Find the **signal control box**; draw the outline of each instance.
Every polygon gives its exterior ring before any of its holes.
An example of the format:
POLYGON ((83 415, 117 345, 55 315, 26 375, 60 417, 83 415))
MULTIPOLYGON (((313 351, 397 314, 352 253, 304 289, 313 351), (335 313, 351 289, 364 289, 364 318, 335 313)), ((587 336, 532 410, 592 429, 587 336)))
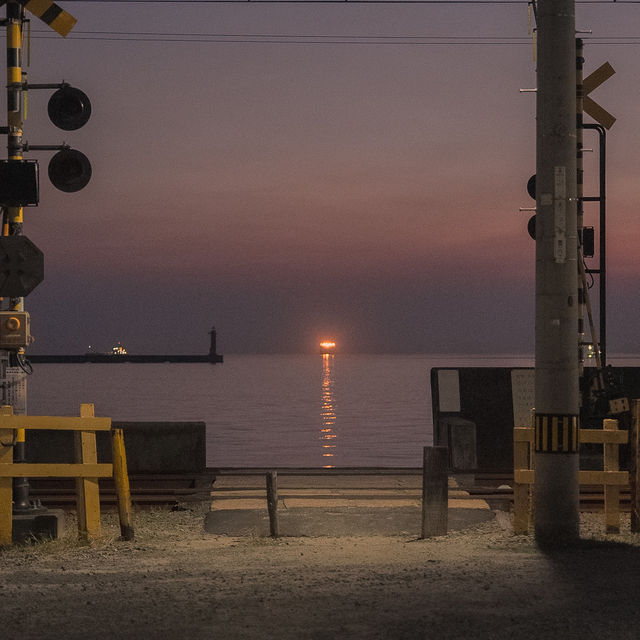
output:
POLYGON ((30 317, 28 313, 24 311, 0 311, 0 349, 16 349, 26 347, 32 342, 30 331, 30 317))

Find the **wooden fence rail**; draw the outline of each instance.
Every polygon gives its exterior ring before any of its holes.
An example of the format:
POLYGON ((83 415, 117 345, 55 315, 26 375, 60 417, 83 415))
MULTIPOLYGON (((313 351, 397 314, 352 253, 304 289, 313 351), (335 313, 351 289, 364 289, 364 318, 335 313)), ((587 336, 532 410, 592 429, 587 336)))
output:
POLYGON ((81 404, 79 417, 56 417, 13 415, 12 406, 0 406, 0 545, 9 545, 12 541, 12 481, 14 477, 76 477, 76 496, 79 538, 88 540, 98 537, 101 531, 98 478, 114 477, 118 498, 121 529, 124 539, 133 539, 133 528, 131 524, 131 506, 125 453, 121 430, 113 430, 110 418, 94 417, 94 404, 81 404), (74 430, 75 463, 63 464, 47 464, 13 463, 13 444, 17 429, 74 430), (97 462, 96 431, 112 431, 113 464, 101 464, 97 462))
MULTIPOLYGON (((607 533, 618 533, 620 529, 620 487, 629 485, 629 472, 619 470, 619 445, 628 443, 628 431, 618 429, 618 420, 607 419, 603 420, 603 429, 579 429, 579 443, 602 443, 604 452, 604 470, 579 470, 579 485, 603 485, 605 500, 605 520, 607 533)), ((515 427, 514 432, 514 532, 518 534, 528 533, 532 516, 532 488, 535 476, 535 458, 533 451, 535 434, 534 427, 515 427)))

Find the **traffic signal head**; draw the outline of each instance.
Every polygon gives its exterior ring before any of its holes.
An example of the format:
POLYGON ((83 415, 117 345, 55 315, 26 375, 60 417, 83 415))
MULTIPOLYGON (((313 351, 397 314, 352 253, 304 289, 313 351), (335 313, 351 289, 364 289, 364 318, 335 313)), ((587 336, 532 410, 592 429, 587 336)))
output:
POLYGON ((53 124, 59 128, 68 131, 79 129, 86 124, 90 117, 91 113, 91 104, 86 94, 79 89, 65 85, 56 91, 49 100, 48 105, 48 115, 53 124))
POLYGON ((90 180, 92 173, 91 165, 87 157, 82 153, 74 149, 64 149, 57 152, 51 159, 49 163, 48 170, 49 179, 56 188, 65 192, 75 192, 80 190, 86 186, 90 180))
POLYGON ((529 220, 527 226, 527 231, 531 238, 535 240, 536 236, 536 215, 533 215, 529 220))

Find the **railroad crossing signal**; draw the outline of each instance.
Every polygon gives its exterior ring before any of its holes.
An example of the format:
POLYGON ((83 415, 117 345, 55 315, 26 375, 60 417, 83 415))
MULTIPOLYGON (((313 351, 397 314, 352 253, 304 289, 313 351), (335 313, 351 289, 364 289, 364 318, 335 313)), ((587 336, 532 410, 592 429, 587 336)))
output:
MULTIPOLYGON (((608 130, 615 123, 616 118, 587 95, 593 91, 613 75, 615 71, 608 61, 606 62, 588 76, 583 79, 583 110, 596 121, 608 130)), ((527 181, 527 191, 531 198, 536 199, 536 176, 535 174, 527 181)), ((536 217, 535 213, 528 221, 527 229, 530 236, 535 240, 535 225, 536 217)))
MULTIPOLYGON (((78 20, 50 0, 16 0, 28 11, 40 19, 56 32, 64 37, 66 37, 78 20)), ((0 2, 0 6, 6 4, 6 0, 0 2)))
MULTIPOLYGON (((47 109, 50 120, 55 126, 66 131, 72 131, 80 128, 86 124, 91 114, 91 104, 89 98, 80 90, 65 83, 55 84, 30 85, 26 82, 19 66, 22 45, 21 28, 16 28, 17 16, 14 16, 13 22, 7 26, 11 34, 8 58, 13 66, 8 67, 10 77, 15 77, 13 83, 9 84, 9 102, 15 107, 10 111, 19 113, 20 92, 37 89, 58 89, 50 98, 47 109)), ((10 142, 9 146, 19 150, 55 150, 59 151, 50 160, 48 170, 49 178, 56 188, 65 192, 74 192, 86 187, 91 177, 91 164, 84 154, 65 145, 53 146, 26 145, 21 142, 21 130, 19 136, 10 142)), ((0 5, 7 4, 8 14, 17 9, 23 15, 22 7, 39 18, 60 35, 67 36, 78 20, 50 0, 15 0, 8 4, 6 0, 0 1, 0 5)), ((15 195, 6 193, 0 188, 0 204, 37 205, 37 197, 27 197, 26 193, 15 195)), ((15 158, 9 158, 9 164, 15 164, 16 159, 20 160, 20 167, 15 166, 9 167, 16 173, 20 168, 23 176, 30 167, 21 160, 21 154, 15 158)), ((27 185, 26 178, 22 182, 29 187, 29 192, 38 193, 37 174, 27 185)), ((11 135, 11 128, 7 127, 3 132, 11 135)))
POLYGON ((609 130, 617 119, 587 95, 602 84, 613 75, 615 72, 610 63, 606 62, 602 65, 583 80, 583 110, 606 129, 609 130))
MULTIPOLYGON (((72 131, 85 125, 91 115, 91 103, 83 92, 64 83, 56 85, 28 85, 21 68, 22 32, 25 10, 36 16, 61 36, 66 37, 76 23, 76 19, 50 0, 0 0, 0 7, 7 4, 7 56, 8 126, 0 128, 9 138, 9 159, 0 163, 0 206, 5 207, 14 223, 16 219, 21 222, 23 206, 37 206, 39 197, 38 188, 38 161, 24 161, 22 151, 58 149, 49 164, 49 176, 55 187, 66 192, 78 191, 87 184, 91 176, 91 166, 85 155, 64 145, 60 146, 30 146, 22 141, 21 93, 30 89, 57 89, 49 101, 48 114, 54 125, 66 131, 72 131)), ((44 279, 44 259, 42 251, 18 230, 0 237, 0 297, 23 298, 44 279)))

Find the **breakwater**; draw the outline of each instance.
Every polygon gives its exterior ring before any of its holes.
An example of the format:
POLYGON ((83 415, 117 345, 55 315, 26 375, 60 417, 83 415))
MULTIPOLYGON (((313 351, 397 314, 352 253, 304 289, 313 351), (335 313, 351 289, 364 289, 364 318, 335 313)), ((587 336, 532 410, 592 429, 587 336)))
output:
POLYGON ((119 355, 86 353, 88 354, 68 355, 28 355, 28 360, 33 363, 53 363, 57 364, 70 363, 107 363, 112 364, 128 362, 137 363, 207 363, 214 364, 223 362, 223 356, 219 354, 195 355, 143 355, 125 354, 119 355))

